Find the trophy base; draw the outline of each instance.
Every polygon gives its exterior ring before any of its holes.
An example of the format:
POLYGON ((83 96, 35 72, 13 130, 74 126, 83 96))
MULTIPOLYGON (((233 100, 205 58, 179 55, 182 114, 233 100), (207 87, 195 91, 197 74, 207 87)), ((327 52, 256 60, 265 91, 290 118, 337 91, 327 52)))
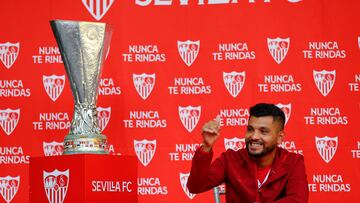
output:
POLYGON ((71 134, 67 136, 66 137, 64 141, 64 150, 63 154, 65 155, 74 154, 109 154, 107 145, 107 141, 106 136, 100 134, 96 134, 76 135, 71 134))

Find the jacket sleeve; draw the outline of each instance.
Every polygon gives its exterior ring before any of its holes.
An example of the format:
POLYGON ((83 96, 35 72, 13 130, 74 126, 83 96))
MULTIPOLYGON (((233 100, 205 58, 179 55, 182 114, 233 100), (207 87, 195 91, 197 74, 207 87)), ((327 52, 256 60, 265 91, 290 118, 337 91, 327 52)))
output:
POLYGON ((224 182, 225 173, 225 169, 224 164, 225 160, 224 153, 212 163, 211 163, 213 155, 213 151, 207 152, 203 151, 200 146, 195 153, 192 161, 192 165, 189 178, 188 179, 187 186, 190 192, 196 194, 194 193, 199 193, 204 192, 214 187, 219 185, 224 182))
POLYGON ((295 164, 293 169, 289 176, 288 181, 286 187, 285 197, 278 200, 274 201, 274 203, 307 203, 308 201, 309 193, 308 189, 307 174, 306 176, 304 161, 303 156, 299 156, 298 160, 295 164))

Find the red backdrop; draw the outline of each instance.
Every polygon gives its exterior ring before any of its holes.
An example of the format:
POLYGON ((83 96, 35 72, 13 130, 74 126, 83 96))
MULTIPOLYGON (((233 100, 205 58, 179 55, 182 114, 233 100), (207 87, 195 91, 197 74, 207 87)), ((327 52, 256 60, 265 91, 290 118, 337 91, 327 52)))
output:
POLYGON ((183 187, 190 169, 192 154, 201 141, 199 133, 202 124, 220 114, 222 121, 222 138, 214 149, 217 156, 227 148, 241 148, 250 106, 258 102, 268 102, 279 104, 287 114, 286 137, 283 147, 304 155, 310 190, 310 202, 353 202, 358 196, 360 177, 360 136, 356 129, 359 122, 360 49, 359 2, 354 0, 344 1, 326 0, 197 0, 188 1, 162 0, 97 1, 93 0, 40 0, 36 1, 2 1, 0 17, 0 122, 0 202, 28 202, 28 165, 30 156, 58 155, 62 151, 61 143, 68 130, 72 118, 73 100, 71 91, 49 23, 53 19, 62 19, 105 22, 113 25, 113 36, 109 53, 103 71, 98 102, 101 126, 110 143, 111 154, 148 155, 146 159, 139 159, 139 202, 211 202, 213 198, 211 192, 194 196, 185 192, 183 187))

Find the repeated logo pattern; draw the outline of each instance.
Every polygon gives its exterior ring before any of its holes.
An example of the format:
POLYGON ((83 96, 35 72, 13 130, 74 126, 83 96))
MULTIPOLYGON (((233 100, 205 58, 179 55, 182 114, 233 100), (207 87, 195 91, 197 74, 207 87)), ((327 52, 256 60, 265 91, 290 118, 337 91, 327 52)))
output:
POLYGON ((103 131, 105 129, 109 122, 111 115, 111 107, 103 108, 105 107, 97 107, 98 118, 98 122, 100 130, 101 131, 103 131))
POLYGON ((284 112, 285 116, 285 126, 289 120, 291 113, 291 104, 282 104, 280 103, 276 105, 278 107, 284 112))
POLYGON ((192 41, 188 40, 186 41, 178 41, 178 50, 181 58, 187 66, 191 66, 197 57, 199 52, 200 46, 200 41, 192 41))
POLYGON ((108 11, 114 2, 114 0, 82 0, 82 4, 83 3, 85 7, 94 18, 99 21, 100 20, 101 20, 108 11))
POLYGON ((246 138, 239 138, 235 137, 230 139, 228 138, 224 138, 224 145, 226 150, 231 149, 235 151, 237 151, 241 149, 246 148, 245 139, 246 138))
POLYGON ((145 140, 137 141, 139 140, 134 140, 134 146, 135 152, 140 162, 146 167, 150 162, 153 158, 156 150, 156 140, 149 140, 143 139, 145 140))
POLYGON ((5 176, 7 177, 0 177, 0 193, 4 200, 8 203, 10 203, 15 196, 19 188, 20 182, 20 176, 13 177, 9 176, 5 176))
POLYGON ((181 121, 184 127, 191 133, 197 125, 200 118, 201 112, 201 106, 194 107, 192 106, 183 107, 179 106, 178 110, 180 118, 181 121))
POLYGON ((138 93, 142 99, 146 100, 152 91, 154 87, 156 78, 155 74, 148 74, 142 73, 144 74, 133 74, 133 82, 136 89, 138 93))
POLYGON ((267 38, 267 42, 269 51, 274 60, 279 64, 283 61, 287 54, 289 49, 290 43, 290 38, 277 38, 271 39, 273 38, 267 38))
POLYGON ((317 150, 322 158, 326 163, 329 163, 334 156, 336 152, 338 145, 338 138, 337 136, 332 138, 330 137, 324 136, 326 137, 315 137, 316 146, 317 150))
POLYGON ((58 142, 54 141, 52 142, 43 142, 43 151, 45 156, 57 156, 62 155, 63 151, 63 142, 58 142))
POLYGON ((188 187, 187 189, 187 184, 190 173, 181 173, 179 174, 180 178, 180 183, 185 194, 191 199, 193 199, 195 196, 195 194, 190 193, 188 187))
POLYGON ((319 71, 315 71, 314 69, 313 73, 313 77, 316 85, 318 89, 323 96, 327 96, 330 92, 332 89, 334 85, 336 76, 336 72, 335 70, 331 71, 325 71, 327 70, 319 71))
POLYGON ((46 194, 49 203, 63 203, 64 200, 66 196, 69 182, 69 169, 64 171, 60 171, 56 169, 54 171, 50 172, 43 171, 43 181, 46 194))
POLYGON ((223 72, 223 80, 226 88, 231 95, 235 98, 236 98, 242 89, 244 85, 245 79, 245 71, 241 72, 237 72, 233 71, 234 72, 226 73, 228 72, 223 72))
POLYGON ((20 117, 20 109, 15 109, 15 110, 8 108, 9 109, 1 110, 0 111, 0 125, 1 127, 7 135, 9 135, 13 132, 17 125, 20 117))
POLYGON ((46 92, 50 99, 55 102, 58 99, 62 92, 64 88, 65 82, 65 75, 59 76, 55 75, 47 76, 43 75, 43 84, 46 92))
POLYGON ((0 59, 1 61, 7 69, 10 69, 11 67, 15 62, 18 56, 19 52, 20 46, 19 42, 15 43, 6 42, 8 43, 4 43, 0 44, 0 59))

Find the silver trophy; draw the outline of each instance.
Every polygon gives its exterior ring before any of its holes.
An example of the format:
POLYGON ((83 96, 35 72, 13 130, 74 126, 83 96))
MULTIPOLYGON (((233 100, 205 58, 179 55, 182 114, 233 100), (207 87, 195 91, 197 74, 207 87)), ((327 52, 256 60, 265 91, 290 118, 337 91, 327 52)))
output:
POLYGON ((107 139, 105 135, 102 135, 98 126, 98 120, 96 108, 99 82, 103 64, 105 60, 105 56, 108 50, 112 33, 112 29, 104 23, 84 22, 75 21, 53 20, 50 23, 62 56, 67 75, 69 79, 74 99, 74 114, 69 133, 65 138, 64 143, 64 150, 63 154, 108 154, 107 139))

